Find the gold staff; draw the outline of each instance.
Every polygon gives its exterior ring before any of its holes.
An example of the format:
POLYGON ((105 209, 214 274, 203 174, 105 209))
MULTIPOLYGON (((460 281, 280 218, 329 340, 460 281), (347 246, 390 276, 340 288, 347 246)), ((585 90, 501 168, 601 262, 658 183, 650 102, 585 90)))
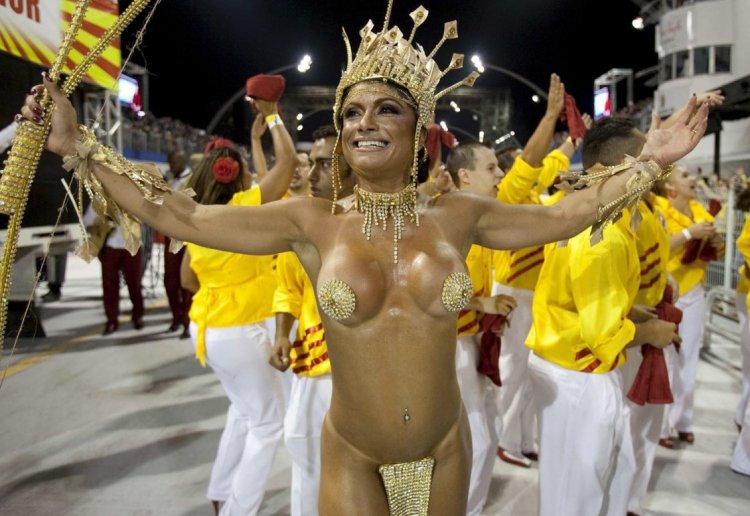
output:
MULTIPOLYGON (((25 121, 20 123, 0 180, 0 213, 9 216, 7 235, 3 247, 0 269, 0 354, 3 345, 7 320, 7 310, 11 271, 16 255, 18 235, 28 199, 29 193, 42 151, 51 126, 51 113, 55 110, 55 106, 45 89, 39 103, 43 110, 43 125, 38 125, 25 121)), ((67 96, 75 89, 93 64, 110 44, 148 4, 151 0, 135 0, 118 18, 116 22, 105 32, 85 58, 72 72, 62 86, 62 92, 67 96)), ((58 81, 63 66, 67 59, 71 47, 76 38, 90 4, 90 0, 79 0, 68 29, 49 72, 52 81, 58 81)))

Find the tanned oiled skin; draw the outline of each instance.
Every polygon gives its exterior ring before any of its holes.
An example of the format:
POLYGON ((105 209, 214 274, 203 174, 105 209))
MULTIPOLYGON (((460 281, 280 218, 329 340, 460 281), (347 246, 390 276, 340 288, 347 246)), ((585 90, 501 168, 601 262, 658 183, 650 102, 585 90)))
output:
MULTIPOLYGON (((331 203, 322 199, 296 198, 257 207, 202 206, 177 191, 167 194, 161 206, 144 201, 135 187, 126 179, 97 164, 93 170, 108 192, 123 208, 166 235, 201 245, 238 253, 269 254, 294 250, 316 288, 334 278, 345 282, 354 290, 358 304, 352 317, 339 322, 322 314, 334 376, 331 407, 322 432, 321 514, 388 514, 387 502, 377 466, 429 457, 436 459, 430 500, 431 514, 465 515, 471 457, 471 446, 467 420, 463 411, 455 373, 456 313, 447 311, 440 300, 444 279, 452 272, 465 270, 464 260, 472 243, 499 250, 521 248, 570 238, 596 221, 597 207, 621 195, 632 172, 623 173, 598 187, 570 195, 553 207, 529 205, 510 206, 479 195, 457 192, 419 203, 420 228, 409 222, 399 243, 399 263, 393 263, 392 220, 387 231, 374 227, 369 242, 362 233, 363 214, 353 211, 331 215, 331 203)), ((360 186, 372 192, 399 192, 409 181, 416 118, 413 111, 394 96, 355 90, 342 110, 341 153, 357 175, 360 186), (382 149, 358 149, 356 141, 370 139, 387 143, 382 149)), ((668 164, 691 150, 705 130, 706 108, 696 111, 693 106, 675 126, 652 133, 643 154, 668 164)), ((78 135, 74 110, 51 83, 45 83, 57 105, 48 149, 63 155, 75 152, 72 143, 78 135)), ((36 100, 30 95, 21 113, 32 120, 36 100)))

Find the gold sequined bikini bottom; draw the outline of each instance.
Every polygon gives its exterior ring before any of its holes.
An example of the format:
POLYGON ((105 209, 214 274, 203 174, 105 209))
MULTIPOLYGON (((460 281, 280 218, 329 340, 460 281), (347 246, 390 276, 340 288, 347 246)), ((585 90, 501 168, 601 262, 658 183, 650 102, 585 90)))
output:
POLYGON ((379 465, 379 471, 385 487, 390 512, 390 516, 428 516, 431 482, 435 460, 431 456, 414 461, 394 464, 379 465))

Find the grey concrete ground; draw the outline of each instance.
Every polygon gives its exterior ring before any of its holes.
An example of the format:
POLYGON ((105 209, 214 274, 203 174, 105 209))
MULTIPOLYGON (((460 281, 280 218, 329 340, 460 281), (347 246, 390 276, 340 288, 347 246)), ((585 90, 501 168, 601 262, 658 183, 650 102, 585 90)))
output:
MULTIPOLYGON (((193 359, 191 343, 164 332, 171 320, 158 278, 146 277, 149 294, 145 329, 136 332, 123 315, 120 331, 106 337, 99 336, 104 320, 101 304, 98 263, 87 265, 71 256, 62 301, 41 305, 40 315, 49 338, 19 341, 16 346, 6 340, 0 367, 6 374, 0 389, 0 515, 209 515, 213 513, 204 492, 228 403, 216 378, 193 359)), ((733 421, 740 385, 739 353, 736 345, 717 339, 699 366, 696 405, 696 444, 673 451, 659 449, 645 515, 750 515, 750 478, 734 474, 727 464, 737 436, 733 421)), ((536 511, 536 470, 519 468, 497 461, 486 515, 533 515, 536 511)), ((283 448, 277 455, 261 515, 289 515, 290 465, 283 448)))

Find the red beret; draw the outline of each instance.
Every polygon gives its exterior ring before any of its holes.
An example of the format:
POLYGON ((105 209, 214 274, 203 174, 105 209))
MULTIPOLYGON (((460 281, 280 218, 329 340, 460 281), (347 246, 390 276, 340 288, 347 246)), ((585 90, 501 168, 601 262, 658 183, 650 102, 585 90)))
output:
POLYGON ((280 100, 284 92, 285 86, 285 78, 281 75, 274 75, 258 74, 246 80, 246 92, 247 96, 263 100, 276 102, 280 100))

